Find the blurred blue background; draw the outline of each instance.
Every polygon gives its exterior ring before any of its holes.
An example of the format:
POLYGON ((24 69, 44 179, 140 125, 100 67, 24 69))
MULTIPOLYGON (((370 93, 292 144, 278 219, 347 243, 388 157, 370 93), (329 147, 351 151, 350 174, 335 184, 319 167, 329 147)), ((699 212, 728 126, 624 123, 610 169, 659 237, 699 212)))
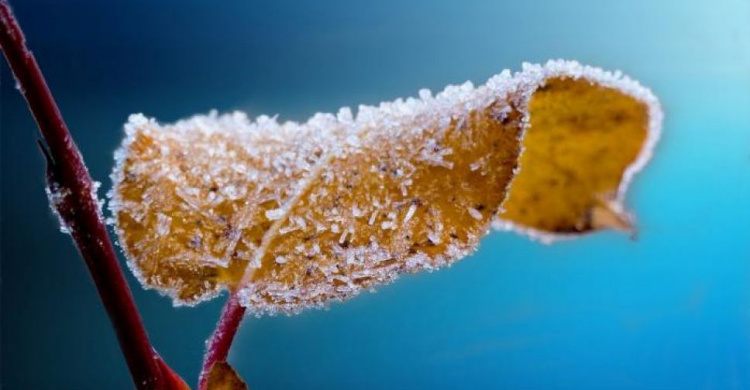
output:
MULTIPOLYGON (((651 165, 633 182, 627 206, 638 215, 639 236, 636 242, 621 234, 605 233, 547 247, 512 234, 491 233, 475 255, 442 272, 414 275, 325 311, 311 311, 295 317, 247 318, 229 358, 254 389, 444 389, 477 388, 566 389, 750 389, 750 4, 747 0, 625 1, 338 1, 316 2, 264 1, 99 1, 19 0, 11 2, 94 177, 109 187, 113 152, 123 136, 122 124, 130 113, 141 112, 167 122, 211 109, 248 111, 252 115, 279 114, 282 119, 303 120, 315 112, 415 95, 420 87, 440 90, 447 84, 471 80, 478 84, 507 67, 517 71, 523 61, 538 62, 561 57, 628 73, 656 91, 666 110, 665 132, 651 165)), ((114 389, 132 386, 113 333, 85 269, 68 237, 60 234, 43 192, 43 163, 35 145, 36 128, 3 61, 1 113, 2 139, 2 388, 7 389, 114 389)), ((206 339, 213 328, 224 299, 192 308, 172 308, 168 300, 142 288, 127 274, 154 344, 169 363, 194 384, 206 339)))

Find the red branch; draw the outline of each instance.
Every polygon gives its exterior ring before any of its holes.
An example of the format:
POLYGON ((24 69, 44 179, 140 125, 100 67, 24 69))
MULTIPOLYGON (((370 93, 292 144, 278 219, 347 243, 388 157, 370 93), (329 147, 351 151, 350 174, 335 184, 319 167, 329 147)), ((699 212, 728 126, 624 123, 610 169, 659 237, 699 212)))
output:
POLYGON ((228 353, 240 324, 245 313, 245 308, 240 304, 238 296, 232 293, 227 300, 216 328, 211 338, 207 342, 207 348, 199 379, 198 390, 205 390, 206 383, 210 370, 216 362, 222 362, 227 360, 228 353))
POLYGON ((150 343, 128 286, 120 268, 106 228, 102 221, 99 207, 91 178, 34 57, 26 46, 25 38, 7 2, 0 0, 0 45, 47 146, 40 144, 47 160, 47 176, 51 205, 59 214, 62 222, 70 231, 73 239, 91 275, 103 304, 116 331, 119 342, 137 389, 177 389, 185 385, 161 360, 150 343))

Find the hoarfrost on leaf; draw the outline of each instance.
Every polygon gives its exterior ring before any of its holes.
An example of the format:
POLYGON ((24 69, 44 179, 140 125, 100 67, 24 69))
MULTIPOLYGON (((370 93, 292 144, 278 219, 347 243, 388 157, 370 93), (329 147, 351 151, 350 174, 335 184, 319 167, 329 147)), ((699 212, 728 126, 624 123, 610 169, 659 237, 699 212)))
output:
POLYGON ((403 223, 407 223, 414 215, 416 211, 417 207, 415 204, 411 204, 404 217, 403 223))
POLYGON ((273 209, 265 211, 265 215, 268 219, 273 221, 282 218, 284 214, 284 210, 279 208, 280 209, 273 209))
POLYGON ((288 258, 284 256, 276 256, 275 258, 275 262, 278 264, 285 264, 288 260, 288 258))
POLYGON ((477 220, 482 220, 483 217, 481 212, 475 208, 471 207, 467 208, 467 209, 472 218, 473 218, 477 220))
MULTIPOLYGON (((567 61, 552 61, 543 66, 525 64, 521 73, 502 72, 481 86, 450 86, 436 95, 421 89, 418 98, 400 99, 374 107, 360 106, 355 118, 347 107, 334 114, 317 114, 302 124, 261 116, 252 121, 244 113, 198 116, 164 126, 141 115, 133 115, 125 126, 127 136, 116 156, 111 206, 122 248, 140 281, 171 296, 176 304, 195 304, 229 288, 240 291, 241 302, 255 314, 295 313, 307 307, 325 307, 329 302, 346 299, 396 279, 400 273, 439 269, 473 252, 490 225, 518 230, 538 238, 565 237, 609 227, 626 226, 622 202, 629 178, 645 164, 658 137, 661 120, 659 104, 650 91, 629 78, 567 61), (602 154, 609 156, 605 164, 583 164, 602 154), (572 151, 564 156, 553 152, 563 145, 572 151), (587 129, 587 142, 581 142, 578 128, 587 129)), ((65 193, 49 191, 51 204, 65 193)))
POLYGON ((161 213, 157 213, 157 218, 156 227, 157 233, 161 236, 167 235, 170 231, 171 219, 170 217, 166 215, 161 213))

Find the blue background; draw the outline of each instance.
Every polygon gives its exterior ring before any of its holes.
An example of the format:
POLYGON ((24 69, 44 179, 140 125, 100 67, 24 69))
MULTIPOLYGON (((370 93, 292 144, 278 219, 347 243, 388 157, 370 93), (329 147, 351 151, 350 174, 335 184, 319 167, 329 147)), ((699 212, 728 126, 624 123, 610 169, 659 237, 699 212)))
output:
MULTIPOLYGON (((97 1, 15 0, 15 10, 94 177, 110 188, 109 175, 127 114, 140 111, 168 122, 214 108, 224 111, 243 108, 253 115, 278 113, 282 119, 303 120, 315 112, 415 95, 419 88, 439 89, 468 79, 480 84, 506 67, 517 71, 523 61, 538 62, 560 57, 627 72, 654 90, 666 109, 665 133, 651 164, 635 181, 626 204, 638 215, 639 237, 636 242, 621 234, 605 233, 547 247, 513 234, 493 233, 484 240, 478 252, 447 270, 404 277, 396 283, 323 311, 311 311, 295 317, 247 318, 229 358, 254 389, 522 388, 527 389, 750 389, 750 4, 747 0, 623 1, 352 1, 302 2, 276 1, 97 1)), ((43 192, 43 164, 35 145, 35 125, 2 62, 2 384, 4 389, 83 388, 128 388, 132 385, 114 336, 85 269, 68 237, 60 234, 43 192)), ((143 291, 127 273, 154 344, 167 361, 194 384, 206 339, 212 330, 224 299, 192 308, 176 308, 153 291, 143 291)))

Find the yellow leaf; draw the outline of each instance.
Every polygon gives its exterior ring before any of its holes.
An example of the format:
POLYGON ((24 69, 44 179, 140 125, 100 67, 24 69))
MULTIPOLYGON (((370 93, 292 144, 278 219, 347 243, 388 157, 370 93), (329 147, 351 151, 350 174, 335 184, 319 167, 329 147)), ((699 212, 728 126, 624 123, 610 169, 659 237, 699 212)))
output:
POLYGON ((605 228, 631 230, 630 217, 624 213, 622 204, 629 179, 646 161, 657 138, 661 117, 656 100, 647 94, 641 99, 605 84, 559 77, 547 80, 544 86, 535 90, 528 105, 530 124, 521 143, 525 150, 520 160, 520 171, 513 181, 497 225, 509 222, 533 235, 549 240, 556 236, 549 234, 567 235, 605 228))
POLYGON ((233 368, 226 362, 221 361, 214 363, 207 377, 205 390, 247 390, 248 388, 247 384, 243 381, 233 368))
POLYGON ((543 66, 527 66, 513 77, 507 70, 476 89, 470 83, 448 89, 434 97, 424 89, 418 99, 399 100, 374 107, 360 107, 356 118, 345 108, 337 116, 318 114, 305 124, 284 123, 262 116, 252 123, 242 114, 198 116, 172 125, 160 125, 141 116, 132 116, 113 176, 115 183, 111 205, 121 243, 137 276, 144 284, 171 295, 177 304, 193 304, 228 288, 240 291, 243 303, 255 313, 294 312, 356 295, 359 291, 392 281, 399 273, 437 269, 471 253, 490 226, 513 228, 543 239, 606 228, 629 228, 630 218, 621 210, 625 189, 632 174, 644 165, 658 136, 661 114, 658 103, 649 90, 626 78, 572 62, 556 61, 543 66))

